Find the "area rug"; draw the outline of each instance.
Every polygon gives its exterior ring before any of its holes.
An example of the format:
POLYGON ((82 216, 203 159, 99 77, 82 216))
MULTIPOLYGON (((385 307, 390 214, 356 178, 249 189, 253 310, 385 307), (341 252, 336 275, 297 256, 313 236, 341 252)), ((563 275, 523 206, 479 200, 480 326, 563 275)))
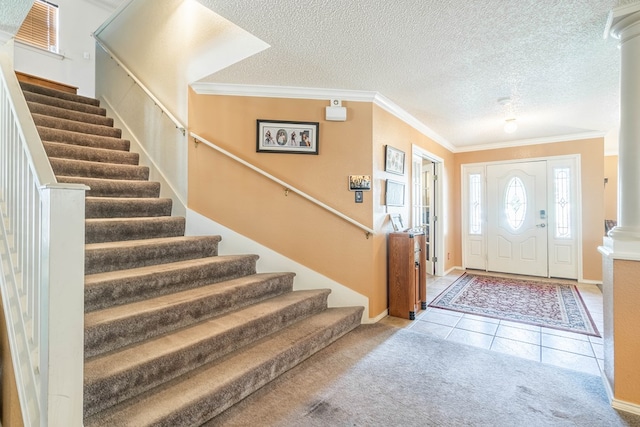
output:
POLYGON ((506 278, 465 273, 452 284, 428 305, 432 307, 523 323, 599 337, 599 333, 575 285, 506 278))

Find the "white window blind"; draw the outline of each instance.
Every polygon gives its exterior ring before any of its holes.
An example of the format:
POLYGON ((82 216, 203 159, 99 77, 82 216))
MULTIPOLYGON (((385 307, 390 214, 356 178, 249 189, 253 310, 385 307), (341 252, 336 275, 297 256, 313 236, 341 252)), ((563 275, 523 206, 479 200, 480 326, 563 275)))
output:
POLYGON ((58 51, 58 6, 43 0, 36 0, 21 27, 16 35, 16 39, 40 48, 57 53, 58 51))

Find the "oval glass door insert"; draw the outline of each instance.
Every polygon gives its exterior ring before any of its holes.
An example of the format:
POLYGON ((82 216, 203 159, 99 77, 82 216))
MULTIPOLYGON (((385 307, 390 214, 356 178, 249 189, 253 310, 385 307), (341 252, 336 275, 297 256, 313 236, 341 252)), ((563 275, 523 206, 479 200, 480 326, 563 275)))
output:
POLYGON ((521 179, 517 177, 513 177, 506 186, 504 203, 504 207, 507 221, 509 225, 514 231, 519 229, 524 222, 527 208, 527 198, 524 184, 521 179))

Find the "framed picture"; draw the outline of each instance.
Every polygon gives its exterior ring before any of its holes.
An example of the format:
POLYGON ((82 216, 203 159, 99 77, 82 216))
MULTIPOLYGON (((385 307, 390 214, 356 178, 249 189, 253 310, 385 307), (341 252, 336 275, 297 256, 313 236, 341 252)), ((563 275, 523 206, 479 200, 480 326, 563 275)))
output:
POLYGON ((349 175, 349 191, 371 191, 371 175, 349 175))
POLYGON ((386 187, 385 204, 388 206, 404 206, 404 195, 405 185, 400 182, 387 179, 386 182, 386 187))
POLYGON ((318 154, 319 129, 319 122, 303 122, 287 121, 263 120, 257 119, 257 152, 276 153, 309 154, 318 154))
POLYGON ((404 230, 404 226, 401 214, 391 214, 390 217, 391 223, 394 230, 395 231, 402 231, 404 230))
POLYGON ((386 144, 385 149, 385 171, 388 172, 401 175, 404 175, 405 158, 405 154, 404 152, 386 144))

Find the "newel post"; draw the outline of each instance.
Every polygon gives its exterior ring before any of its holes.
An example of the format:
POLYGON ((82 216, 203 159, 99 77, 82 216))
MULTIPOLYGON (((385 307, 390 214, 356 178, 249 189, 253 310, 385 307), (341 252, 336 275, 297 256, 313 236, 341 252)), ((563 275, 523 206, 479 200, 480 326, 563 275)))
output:
POLYGON ((42 341, 40 353, 41 403, 41 425, 56 426, 82 426, 83 420, 84 317, 84 267, 85 223, 85 191, 88 187, 78 184, 47 184, 42 189, 42 263, 41 316, 40 320, 42 341))

